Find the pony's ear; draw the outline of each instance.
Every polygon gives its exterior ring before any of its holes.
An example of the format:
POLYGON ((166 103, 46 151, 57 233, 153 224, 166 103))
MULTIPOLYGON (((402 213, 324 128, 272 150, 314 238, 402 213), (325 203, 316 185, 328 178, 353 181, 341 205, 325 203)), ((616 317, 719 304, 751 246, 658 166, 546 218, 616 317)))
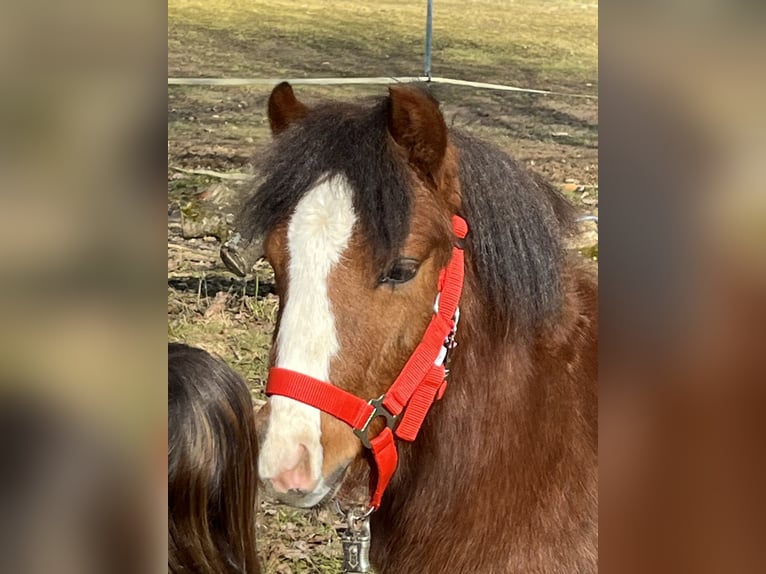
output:
POLYGON ((271 129, 273 135, 277 135, 286 129, 294 121, 304 117, 309 111, 308 107, 304 104, 298 101, 294 94, 292 87, 288 82, 282 82, 273 89, 268 101, 268 117, 271 129))
POLYGON ((389 86, 389 98, 388 129, 394 141, 407 151, 410 163, 426 175, 434 175, 441 166, 447 147, 447 128, 437 102, 432 96, 416 88, 401 85, 389 86))

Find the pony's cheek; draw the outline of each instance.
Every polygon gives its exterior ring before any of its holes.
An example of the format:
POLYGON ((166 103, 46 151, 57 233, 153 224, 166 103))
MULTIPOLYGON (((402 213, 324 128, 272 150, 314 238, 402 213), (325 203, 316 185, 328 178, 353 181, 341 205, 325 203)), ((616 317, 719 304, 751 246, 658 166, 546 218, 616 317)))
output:
POLYGON ((341 469, 346 467, 349 463, 360 455, 362 450, 361 443, 349 426, 329 415, 322 413, 321 418, 321 445, 323 450, 322 475, 325 479, 335 474, 341 469))

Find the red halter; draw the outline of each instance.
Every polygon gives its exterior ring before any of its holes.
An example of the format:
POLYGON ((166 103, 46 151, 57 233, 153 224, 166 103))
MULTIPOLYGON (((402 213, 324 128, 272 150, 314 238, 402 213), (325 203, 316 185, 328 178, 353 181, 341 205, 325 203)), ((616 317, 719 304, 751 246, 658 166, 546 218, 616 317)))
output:
POLYGON ((445 367, 447 352, 455 346, 454 337, 459 316, 458 304, 462 291, 464 275, 464 255, 462 242, 468 231, 466 222, 456 214, 452 219, 454 235, 458 238, 454 245, 451 260, 439 274, 439 288, 433 316, 419 344, 388 391, 379 398, 365 401, 331 384, 297 372, 277 367, 270 370, 265 394, 285 396, 309 405, 333 416, 351 426, 365 447, 371 449, 377 466, 377 481, 370 504, 373 509, 378 509, 385 490, 397 467, 398 459, 394 436, 406 441, 414 441, 427 413, 434 402, 442 397, 447 384, 445 367), (379 416, 385 417, 386 426, 375 438, 369 439, 368 429, 372 421, 379 416))

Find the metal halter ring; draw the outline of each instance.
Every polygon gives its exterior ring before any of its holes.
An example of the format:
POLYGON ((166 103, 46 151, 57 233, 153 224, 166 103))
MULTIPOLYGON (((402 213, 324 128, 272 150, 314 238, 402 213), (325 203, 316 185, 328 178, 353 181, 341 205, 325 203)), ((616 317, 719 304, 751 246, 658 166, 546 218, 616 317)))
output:
POLYGON ((365 510, 360 512, 361 506, 355 507, 348 510, 344 510, 339 500, 335 499, 334 501, 338 512, 347 520, 349 527, 353 528, 354 524, 370 517, 376 509, 372 506, 370 506, 365 510))
POLYGON ((361 429, 353 428, 354 433, 360 440, 365 448, 371 449, 372 447, 368 434, 368 430, 373 420, 378 417, 383 417, 386 422, 386 426, 393 431, 399 423, 399 417, 390 412, 382 403, 386 395, 382 395, 376 399, 372 399, 368 402, 374 409, 361 429))

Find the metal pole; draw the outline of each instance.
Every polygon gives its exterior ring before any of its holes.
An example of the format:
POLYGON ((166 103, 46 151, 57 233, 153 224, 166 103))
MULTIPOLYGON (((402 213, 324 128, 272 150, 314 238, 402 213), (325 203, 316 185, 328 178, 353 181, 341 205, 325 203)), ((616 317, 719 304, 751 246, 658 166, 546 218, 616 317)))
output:
POLYGON ((431 74, 432 32, 433 2, 433 0, 427 0, 427 10, 426 33, 425 60, 425 75, 429 83, 431 80, 431 74))

